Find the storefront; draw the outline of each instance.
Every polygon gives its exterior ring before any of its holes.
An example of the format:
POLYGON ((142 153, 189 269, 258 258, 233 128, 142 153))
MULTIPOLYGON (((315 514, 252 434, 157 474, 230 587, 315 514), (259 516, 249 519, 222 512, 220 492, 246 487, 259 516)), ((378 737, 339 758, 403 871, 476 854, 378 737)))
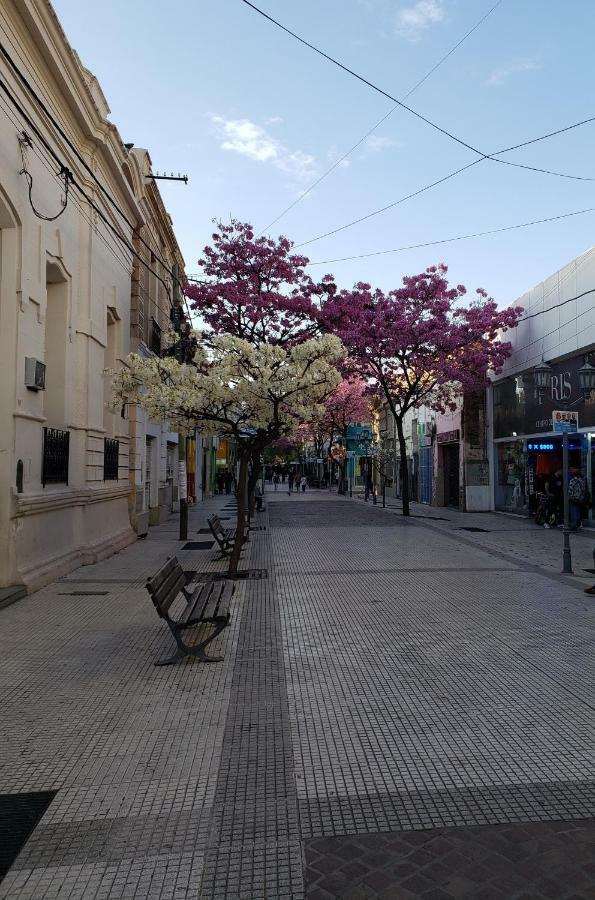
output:
MULTIPOLYGON (((569 437, 569 467, 576 467, 587 480, 591 497, 593 493, 595 454, 595 398, 592 394, 583 399, 579 381, 579 369, 584 365, 585 357, 582 353, 559 363, 552 363, 551 383, 546 393, 538 391, 535 382, 534 369, 495 382, 493 386, 493 422, 495 483, 494 488, 495 509, 529 516, 534 514, 539 501, 539 496, 562 468, 562 436, 553 432, 552 418, 555 411, 570 407, 578 412, 579 430, 569 437)), ((594 518, 592 500, 591 507, 587 512, 589 520, 594 518)))

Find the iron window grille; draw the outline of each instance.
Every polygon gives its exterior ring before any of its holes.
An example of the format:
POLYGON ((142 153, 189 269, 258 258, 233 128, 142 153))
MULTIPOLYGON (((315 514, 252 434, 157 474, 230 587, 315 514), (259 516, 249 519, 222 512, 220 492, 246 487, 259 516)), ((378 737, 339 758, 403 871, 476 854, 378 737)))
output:
POLYGON ((45 427, 43 428, 42 483, 43 487, 50 483, 68 483, 69 465, 69 443, 70 435, 68 431, 45 427))
POLYGON ((151 320, 150 350, 159 356, 161 353, 161 347, 162 331, 160 327, 154 319, 151 320))
POLYGON ((119 440, 105 437, 104 440, 104 480, 117 480, 119 475, 119 440))

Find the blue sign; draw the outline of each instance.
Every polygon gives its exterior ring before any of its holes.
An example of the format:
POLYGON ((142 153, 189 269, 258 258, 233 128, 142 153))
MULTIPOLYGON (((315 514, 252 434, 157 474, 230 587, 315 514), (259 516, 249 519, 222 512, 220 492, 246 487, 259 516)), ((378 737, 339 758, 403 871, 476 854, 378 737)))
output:
POLYGON ((354 452, 358 456, 362 456, 367 455, 368 451, 372 444, 373 440, 372 430, 370 425, 353 425, 347 427, 346 434, 346 439, 347 449, 354 452))
POLYGON ((528 451, 539 452, 546 452, 553 451, 557 449, 555 443, 545 442, 528 442, 527 447, 528 451))
POLYGON ((570 433, 578 431, 578 412, 571 410, 553 410, 552 417, 553 431, 559 433, 570 433))

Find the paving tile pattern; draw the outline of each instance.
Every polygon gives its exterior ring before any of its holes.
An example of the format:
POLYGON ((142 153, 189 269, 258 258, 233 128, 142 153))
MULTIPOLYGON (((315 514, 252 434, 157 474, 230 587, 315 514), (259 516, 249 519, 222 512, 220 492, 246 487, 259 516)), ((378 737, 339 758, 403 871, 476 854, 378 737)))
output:
MULTIPOLYGON (((244 585, 238 582, 232 605, 232 622, 211 645, 226 661, 211 667, 190 661, 174 667, 155 668, 152 663, 173 651, 171 634, 157 618, 143 582, 172 552, 178 555, 184 569, 223 570, 210 551, 180 551, 176 524, 154 529, 147 541, 138 542, 109 560, 79 569, 63 580, 1 611, 0 644, 0 707, 2 719, 2 744, 0 750, 0 793, 49 790, 58 792, 0 887, 0 898, 13 898, 176 897, 197 896, 208 842, 210 819, 233 673, 234 654, 242 612, 244 585), (103 596, 77 596, 78 590, 106 590, 103 596)), ((211 511, 207 505, 191 515, 197 528, 211 511)))
MULTIPOLYGON (((295 900, 303 896, 302 851, 286 685, 279 610, 273 577, 247 582, 246 595, 235 658, 235 665, 212 810, 209 842, 200 897, 207 898, 285 898, 295 900)), ((269 534, 267 530, 253 533, 251 541, 250 567, 259 568, 270 558, 269 534)))
POLYGON ((307 900, 414 900, 421 897, 430 900, 573 900, 591 900, 595 895, 595 861, 593 857, 595 842, 595 820, 583 821, 445 829, 404 833, 384 833, 338 838, 320 838, 309 841, 306 846, 307 900))
POLYGON ((519 560, 506 558, 417 522, 385 529, 368 522, 391 514, 358 504, 353 523, 349 508, 329 526, 323 506, 310 497, 296 513, 296 525, 289 527, 287 505, 270 503, 274 558, 282 619, 301 831, 309 849, 317 839, 344 840, 355 835, 418 831, 481 825, 486 829, 510 823, 538 823, 595 817, 595 656, 595 609, 574 586, 519 560))
MULTIPOLYGON (((550 562, 558 535, 513 523, 506 538, 500 516, 477 519, 490 533, 461 533, 457 527, 469 521, 403 521, 394 511, 321 493, 291 496, 271 493, 243 562, 268 577, 236 582, 231 624, 214 643, 226 661, 212 666, 193 663, 157 670, 152 663, 172 651, 172 637, 159 621, 144 589, 145 577, 174 552, 185 569, 220 574, 226 565, 212 551, 180 549, 175 519, 151 531, 150 538, 103 562, 90 566, 0 612, 0 793, 52 790, 58 793, 0 887, 0 900, 143 897, 151 900, 300 898, 451 897, 593 897, 593 819, 595 812, 595 605, 582 594, 579 579, 563 580, 550 562), (541 534, 547 551, 535 552, 541 534)), ((227 500, 220 498, 191 511, 190 536, 206 528, 206 517, 227 500)))

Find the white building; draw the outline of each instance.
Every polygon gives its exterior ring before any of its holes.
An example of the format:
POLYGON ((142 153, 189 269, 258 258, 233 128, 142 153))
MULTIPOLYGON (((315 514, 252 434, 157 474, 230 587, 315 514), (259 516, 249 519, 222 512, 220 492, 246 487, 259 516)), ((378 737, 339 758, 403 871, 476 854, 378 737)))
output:
POLYGON ((174 502, 177 464, 177 439, 162 428, 106 410, 109 387, 102 370, 120 365, 130 349, 155 346, 159 329, 166 327, 165 287, 147 271, 149 266, 163 276, 173 261, 184 267, 172 229, 153 182, 147 178, 148 155, 127 148, 108 117, 109 109, 97 82, 69 45, 49 1, 35 0, 19 3, 8 0, 0 5, 0 39, 8 55, 0 55, 0 73, 9 90, 0 99, 0 602, 23 590, 32 590, 80 565, 105 557, 134 540, 139 517, 159 521, 174 502))
POLYGON ((525 311, 518 327, 504 336, 512 343, 513 353, 489 392, 490 425, 492 508, 527 515, 534 511, 538 493, 547 477, 562 466, 561 437, 554 430, 552 420, 555 412, 571 408, 578 412, 579 431, 570 439, 570 462, 583 470, 593 496, 593 439, 595 435, 595 396, 582 397, 578 372, 595 350, 595 248, 592 248, 516 300, 525 311), (552 368, 548 393, 539 392, 534 367, 541 365, 542 360, 552 368))

